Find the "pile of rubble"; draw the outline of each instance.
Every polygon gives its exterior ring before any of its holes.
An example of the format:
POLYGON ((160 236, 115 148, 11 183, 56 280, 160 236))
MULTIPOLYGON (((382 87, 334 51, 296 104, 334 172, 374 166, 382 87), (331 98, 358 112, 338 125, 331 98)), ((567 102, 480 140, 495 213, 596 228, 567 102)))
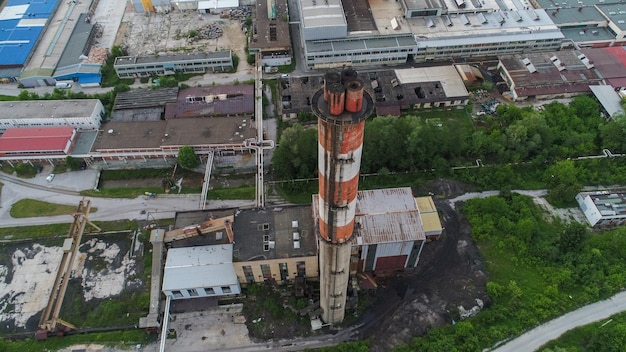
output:
POLYGON ((231 10, 227 10, 223 11, 220 15, 221 18, 231 19, 234 20, 238 20, 243 23, 247 20, 246 19, 251 17, 252 15, 251 7, 249 6, 241 6, 239 7, 231 10))
POLYGON ((190 38, 195 41, 198 40, 211 39, 215 39, 220 38, 223 34, 223 30, 218 24, 212 23, 205 26, 203 27, 198 30, 198 35, 195 37, 190 38))

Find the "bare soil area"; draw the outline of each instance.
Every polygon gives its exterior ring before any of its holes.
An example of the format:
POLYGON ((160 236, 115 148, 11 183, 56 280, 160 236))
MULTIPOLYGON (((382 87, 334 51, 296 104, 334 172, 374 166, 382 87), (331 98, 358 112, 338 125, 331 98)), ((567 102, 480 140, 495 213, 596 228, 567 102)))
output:
POLYGON ((118 35, 130 55, 154 55, 199 52, 231 49, 240 59, 240 69, 247 69, 245 48, 246 42, 246 36, 242 28, 242 22, 238 19, 222 18, 218 15, 204 14, 199 14, 195 11, 175 11, 165 14, 142 14, 134 13, 131 8, 125 15, 118 35), (214 35, 217 30, 222 35, 214 35), (202 35, 209 31, 211 35, 202 35))

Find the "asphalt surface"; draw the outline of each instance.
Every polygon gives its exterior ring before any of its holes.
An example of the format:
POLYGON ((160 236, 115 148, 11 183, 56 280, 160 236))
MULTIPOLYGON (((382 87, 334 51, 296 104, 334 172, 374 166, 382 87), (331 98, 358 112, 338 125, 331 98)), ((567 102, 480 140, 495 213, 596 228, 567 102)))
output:
MULTIPOLYGON (((0 196, 0 227, 10 227, 40 225, 56 223, 71 223, 74 219, 69 215, 36 217, 24 219, 10 217, 10 208, 16 202, 22 199, 34 199, 58 204, 77 205, 84 197, 79 195, 79 190, 93 189, 97 175, 95 169, 57 174, 51 183, 44 180, 49 173, 44 172, 32 179, 22 179, 0 173, 0 180, 3 184, 0 196)), ((134 199, 104 198, 91 197, 91 206, 97 208, 96 212, 91 213, 89 217, 91 221, 110 221, 126 219, 133 220, 149 220, 169 218, 173 218, 177 211, 199 210, 200 195, 196 194, 158 195, 153 198, 141 196, 134 199)), ((246 200, 234 200, 232 201, 209 201, 208 208, 245 207, 253 205, 254 201, 246 200)))
POLYGON ((606 300, 594 303, 583 307, 539 326, 502 346, 492 350, 495 352, 508 352, 535 351, 548 342, 557 338, 567 331, 579 326, 581 326, 606 319, 611 316, 626 310, 626 292, 621 292, 606 300))

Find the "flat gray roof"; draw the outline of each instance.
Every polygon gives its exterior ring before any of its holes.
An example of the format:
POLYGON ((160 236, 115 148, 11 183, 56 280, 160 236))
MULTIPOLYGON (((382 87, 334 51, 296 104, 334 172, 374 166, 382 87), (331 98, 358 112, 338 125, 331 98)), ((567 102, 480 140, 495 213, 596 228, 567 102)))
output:
POLYGON ((316 236, 314 231, 312 211, 310 205, 296 206, 274 207, 263 209, 241 210, 236 213, 233 228, 235 240, 234 255, 238 260, 245 261, 315 256, 317 252, 316 236), (268 248, 269 242, 273 242, 274 248, 268 248), (294 239, 294 233, 298 233, 297 240, 294 239), (295 246, 296 241, 300 246, 295 246), (294 227, 294 221, 298 223, 294 227))
POLYGON ((307 53, 329 52, 342 51, 359 51, 370 50, 378 48, 390 48, 411 47, 415 47, 416 43, 412 34, 402 34, 396 35, 351 37, 335 39, 308 41, 306 43, 307 53))
POLYGON ((578 43, 583 43, 604 42, 615 39, 615 35, 606 27, 595 27, 588 29, 584 30, 580 28, 561 28, 561 31, 566 39, 568 39, 578 43))
POLYGON ((71 155, 76 156, 86 156, 90 155, 90 151, 97 136, 97 131, 88 131, 78 132, 76 140, 75 138, 75 143, 74 147, 71 151, 71 155))
POLYGON ((244 123, 245 118, 235 117, 207 117, 205 118, 183 118, 160 121, 126 122, 110 122, 102 126, 94 146, 94 151, 99 151, 144 148, 157 148, 163 146, 203 145, 220 144, 240 144, 246 139, 256 137, 256 132, 248 118, 246 123, 244 123))
POLYGON ((81 55, 87 55, 91 43, 89 42, 94 25, 87 21, 88 18, 88 14, 84 13, 79 16, 77 21, 70 37, 57 64, 57 68, 64 68, 64 67, 79 63, 83 60, 79 59, 81 55))
POLYGON ((599 10, 612 22, 622 30, 626 30, 626 5, 622 3, 614 3, 612 4, 600 4, 596 5, 599 10))
POLYGON ((203 246, 176 248, 168 249, 164 273, 162 290, 175 290, 202 287, 212 287, 236 285, 238 281, 232 263, 233 244, 224 244, 220 245, 203 246))
POLYGON ((63 118, 86 117, 91 116, 99 101, 98 99, 78 99, 74 100, 44 100, 14 101, 0 102, 0 119, 19 119, 42 118, 63 118))
POLYGON ((468 97, 468 92, 457 70, 452 66, 437 66, 437 67, 403 69, 395 70, 396 76, 401 84, 439 82, 440 87, 443 89, 446 97, 468 97))
POLYGON ((494 42, 503 41, 503 38, 510 38, 516 35, 522 35, 526 40, 533 39, 546 39, 545 33, 549 33, 550 37, 554 36, 554 31, 558 33, 558 29, 547 13, 542 9, 528 10, 501 11, 490 13, 470 13, 454 15, 448 15, 449 23, 442 18, 433 16, 422 18, 411 18, 406 21, 415 35, 424 39, 425 43, 440 40, 457 40, 459 44, 455 43, 451 45, 465 44, 470 42, 494 42), (519 22, 514 18, 520 18, 519 22))
POLYGON ((302 17, 302 26, 305 28, 321 27, 330 26, 347 25, 346 19, 341 0, 300 0, 300 6, 302 17))
POLYGON ((611 117, 618 114, 623 115, 624 111, 621 105, 621 98, 612 86, 608 85, 591 85, 589 87, 604 109, 609 115, 611 117))
POLYGON ((548 14, 549 13, 553 22, 558 25, 579 25, 586 23, 596 23, 606 21, 605 17, 602 14, 596 7, 592 6, 561 7, 559 4, 559 9, 557 12, 552 0, 548 2, 552 5, 544 8, 548 14))

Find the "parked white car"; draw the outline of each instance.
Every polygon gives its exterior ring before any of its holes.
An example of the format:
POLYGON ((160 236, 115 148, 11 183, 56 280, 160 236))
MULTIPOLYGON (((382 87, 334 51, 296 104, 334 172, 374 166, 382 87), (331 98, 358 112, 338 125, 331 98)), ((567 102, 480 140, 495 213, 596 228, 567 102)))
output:
POLYGON ((46 180, 48 181, 46 182, 52 182, 55 176, 55 174, 49 174, 51 175, 47 176, 46 180))

